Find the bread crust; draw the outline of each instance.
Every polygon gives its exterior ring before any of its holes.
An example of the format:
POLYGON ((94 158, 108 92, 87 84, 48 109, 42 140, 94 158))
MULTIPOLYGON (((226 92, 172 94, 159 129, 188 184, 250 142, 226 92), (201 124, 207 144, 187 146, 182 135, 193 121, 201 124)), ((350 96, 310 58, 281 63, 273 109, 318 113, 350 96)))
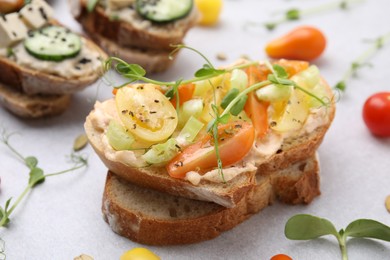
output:
MULTIPOLYGON (((50 74, 22 66, 8 58, 0 56, 0 82, 4 84, 28 95, 44 94, 49 95, 53 95, 70 94, 81 90, 90 85, 100 78, 101 74, 100 73, 96 73, 89 75, 84 75, 81 77, 67 79, 60 76, 50 74)), ((99 53, 103 60, 107 58, 107 56, 105 52, 90 40, 85 38, 86 47, 95 50, 99 53)))
MULTIPOLYGON (((303 164, 311 166, 304 166, 302 170, 298 169, 271 172, 266 176, 261 176, 258 181, 233 208, 226 208, 214 203, 195 201, 188 199, 186 203, 191 206, 195 203, 194 207, 208 208, 208 212, 203 214, 194 216, 165 218, 152 215, 142 211, 134 209, 122 202, 120 197, 128 194, 118 196, 118 183, 126 183, 109 171, 107 178, 103 198, 102 212, 105 220, 115 232, 136 242, 151 245, 170 245, 194 243, 215 238, 223 232, 233 228, 270 204, 277 198, 286 203, 294 204, 303 203, 309 203, 320 194, 319 187, 319 170, 317 161, 313 157, 299 164, 303 164)), ((144 190, 128 183, 122 185, 127 185, 133 189, 144 190)), ((173 196, 161 193, 157 196, 173 196)), ((147 207, 147 201, 141 201, 145 207, 147 207)), ((184 202, 176 200, 176 204, 184 202)))
POLYGON ((38 118, 58 115, 64 112, 69 106, 71 98, 71 95, 35 95, 29 96, 15 89, 0 83, 0 101, 4 107, 14 114, 20 117, 25 118, 38 118))
POLYGON ((88 12, 86 8, 87 4, 86 0, 80 0, 80 7, 81 9, 75 17, 90 34, 98 34, 117 43, 118 46, 124 47, 137 48, 143 50, 147 49, 149 50, 168 51, 172 50, 171 44, 177 44, 182 43, 184 37, 187 31, 196 24, 199 18, 195 6, 188 16, 180 20, 180 26, 173 26, 173 23, 161 24, 152 23, 150 27, 138 27, 131 23, 123 21, 114 20, 107 16, 104 9, 100 6, 96 6, 93 12, 88 12))

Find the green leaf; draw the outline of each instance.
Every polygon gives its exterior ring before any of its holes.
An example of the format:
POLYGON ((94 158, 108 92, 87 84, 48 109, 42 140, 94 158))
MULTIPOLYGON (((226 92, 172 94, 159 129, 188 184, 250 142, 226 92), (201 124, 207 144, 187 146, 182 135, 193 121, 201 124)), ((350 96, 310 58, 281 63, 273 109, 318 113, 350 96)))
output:
POLYGON ((12 199, 12 197, 10 198, 6 201, 5 208, 4 209, 6 213, 8 210, 8 208, 12 199))
POLYGON ((27 183, 33 187, 38 184, 44 182, 45 178, 44 173, 42 169, 36 167, 36 168, 31 169, 30 174, 29 182, 27 183))
POLYGON ((240 92, 237 88, 233 88, 229 90, 229 91, 224 97, 221 102, 220 106, 224 109, 230 104, 233 99, 237 97, 240 92))
POLYGON ((277 77, 281 78, 286 79, 288 78, 288 74, 285 69, 281 66, 277 64, 274 64, 273 67, 274 70, 277 76, 277 77))
POLYGON ((167 92, 166 90, 165 96, 170 99, 172 99, 174 96, 176 91, 174 87, 171 87, 167 92))
POLYGON ((286 14, 286 19, 289 20, 298 20, 300 17, 300 10, 296 9, 291 9, 287 11, 286 14))
POLYGON ((270 22, 271 23, 265 23, 264 26, 265 26, 267 30, 271 31, 275 29, 277 25, 278 24, 274 23, 270 22))
POLYGON ((373 238, 382 240, 390 242, 390 227, 383 224, 377 221, 369 219, 359 219, 354 221, 348 225, 345 231, 345 235, 348 236, 358 238, 373 238))
POLYGON ((317 238, 326 235, 333 235, 337 238, 339 235, 333 224, 328 220, 310 215, 304 214, 300 214, 292 217, 288 220, 285 226, 285 235, 288 239, 295 240, 308 240, 317 238))
POLYGON ((216 69, 207 64, 204 64, 202 68, 195 72, 195 77, 198 77, 215 76, 225 73, 225 70, 222 70, 216 69))
POLYGON ((92 12, 95 8, 99 0, 88 0, 87 5, 87 10, 88 12, 92 12))
POLYGON ((230 112, 233 116, 237 116, 244 108, 245 105, 248 98, 248 96, 246 95, 239 99, 239 101, 231 108, 230 112))
POLYGON ((337 83, 334 87, 334 88, 344 92, 346 88, 346 83, 343 81, 341 81, 337 83))
POLYGON ((124 76, 132 78, 133 77, 141 77, 146 75, 146 72, 140 65, 136 64, 118 63, 115 67, 116 71, 124 76))
POLYGON ((36 167, 38 163, 38 162, 37 158, 33 156, 30 156, 25 158, 25 163, 26 165, 30 170, 36 167))

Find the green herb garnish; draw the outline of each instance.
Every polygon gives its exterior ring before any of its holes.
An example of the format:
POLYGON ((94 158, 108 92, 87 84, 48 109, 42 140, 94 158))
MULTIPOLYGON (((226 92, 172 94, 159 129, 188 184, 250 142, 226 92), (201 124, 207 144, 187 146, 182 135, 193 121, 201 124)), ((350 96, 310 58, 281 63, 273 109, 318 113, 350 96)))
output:
POLYGON ((75 165, 68 169, 54 173, 44 174, 44 170, 38 167, 38 160, 36 157, 32 156, 25 157, 14 148, 10 143, 10 138, 14 133, 9 134, 3 129, 1 139, 0 141, 6 145, 10 150, 29 170, 29 178, 27 186, 20 195, 16 198, 15 202, 11 205, 12 198, 9 198, 6 202, 4 207, 0 207, 0 227, 6 226, 10 221, 10 216, 15 209, 27 194, 31 190, 39 184, 44 182, 46 178, 58 175, 73 171, 87 166, 87 159, 82 156, 72 153, 70 156, 70 161, 75 165))
POLYGON ((99 1, 100 0, 88 0, 87 3, 87 10, 88 12, 92 12, 95 8, 99 1))
MULTIPOLYGON (((291 21, 298 20, 303 17, 324 12, 327 11, 337 9, 342 9, 344 10, 349 8, 352 4, 357 3, 363 2, 363 0, 341 0, 333 2, 324 4, 314 7, 306 9, 302 9, 296 8, 289 9, 283 12, 283 17, 277 20, 271 22, 267 22, 263 24, 268 30, 273 30, 279 25, 286 22, 291 21)), ((258 25, 255 23, 250 23, 247 25, 258 25)))
POLYGON ((288 220, 285 226, 285 235, 288 239, 295 240, 309 240, 318 238, 327 235, 331 235, 335 236, 339 244, 343 260, 348 260, 346 244, 347 237, 360 238, 373 238, 390 242, 390 227, 371 219, 359 219, 352 222, 344 229, 337 231, 333 224, 329 220, 306 214, 300 214, 292 217, 288 220))
POLYGON ((341 81, 338 82, 334 87, 334 89, 339 90, 343 92, 346 90, 346 83, 350 78, 355 76, 357 75, 357 71, 363 67, 370 67, 373 65, 369 63, 368 64, 368 60, 378 51, 383 48, 384 45, 390 42, 390 33, 387 34, 379 37, 374 40, 371 47, 361 54, 357 59, 352 62, 349 68, 345 73, 341 81))

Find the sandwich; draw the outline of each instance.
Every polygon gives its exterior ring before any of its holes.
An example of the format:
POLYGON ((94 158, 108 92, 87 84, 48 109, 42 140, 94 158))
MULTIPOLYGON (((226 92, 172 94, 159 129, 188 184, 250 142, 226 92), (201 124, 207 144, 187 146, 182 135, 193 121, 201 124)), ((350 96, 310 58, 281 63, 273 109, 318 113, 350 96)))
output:
MULTIPOLYGON (((102 102, 97 102, 85 121, 85 131, 93 148, 109 170, 119 178, 142 187, 185 198, 212 202, 227 208, 236 208, 243 200, 258 184, 259 177, 267 178, 272 172, 284 170, 301 161, 306 160, 314 155, 333 119, 335 112, 332 91, 315 66, 311 66, 306 62, 282 60, 269 63, 242 60, 233 65, 210 72, 210 68, 204 68, 194 79, 187 82, 179 81, 157 85, 148 83, 129 84, 114 91, 116 97, 102 102)), ((128 75, 130 70, 134 69, 134 65, 122 63, 115 67, 128 75)))
POLYGON ((172 49, 172 45, 181 44, 186 33, 189 29, 195 25, 198 20, 198 15, 192 0, 184 0, 180 1, 168 0, 157 1, 141 0, 70 0, 72 13, 75 18, 79 21, 83 28, 94 41, 111 56, 116 56, 121 58, 130 63, 139 64, 151 73, 164 71, 172 64, 173 60, 168 57, 172 49))
POLYGON ((34 118, 45 116, 56 115, 63 112, 69 106, 71 94, 81 90, 90 85, 100 78, 102 70, 102 63, 108 57, 98 46, 86 38, 72 32, 57 22, 53 17, 54 13, 52 8, 43 0, 33 0, 28 3, 17 6, 13 9, 1 10, 5 12, 11 10, 12 12, 4 13, 0 18, 0 99, 4 106, 18 116, 34 118))
POLYGON ((288 204, 310 203, 313 199, 320 194, 319 185, 319 167, 316 155, 305 160, 295 163, 285 169, 271 172, 266 175, 256 175, 256 185, 252 187, 235 207, 227 208, 214 203, 184 198, 137 186, 120 178, 113 173, 108 171, 103 198, 102 210, 104 219, 109 225, 113 231, 138 243, 152 245, 171 245, 195 243, 215 238, 223 232, 233 228, 256 213, 273 203, 276 199, 288 204))

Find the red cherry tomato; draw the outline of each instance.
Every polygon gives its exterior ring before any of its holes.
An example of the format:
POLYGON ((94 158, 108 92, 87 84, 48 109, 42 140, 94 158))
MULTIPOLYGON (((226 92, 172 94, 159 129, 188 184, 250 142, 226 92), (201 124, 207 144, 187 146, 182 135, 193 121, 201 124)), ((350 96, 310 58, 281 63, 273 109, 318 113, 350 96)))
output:
POLYGON ((279 254, 274 256, 269 260, 293 260, 292 258, 284 254, 279 254))
POLYGON ((307 26, 302 26, 293 30, 287 34, 270 42, 266 47, 265 50, 268 56, 272 58, 279 59, 283 58, 285 59, 300 60, 304 60, 309 61, 318 58, 322 54, 325 49, 326 45, 326 39, 324 35, 321 31, 316 28, 307 26))
POLYGON ((366 125, 373 134, 380 137, 390 137, 390 92, 381 92, 373 95, 368 98, 365 103, 363 109, 363 118, 366 125))

